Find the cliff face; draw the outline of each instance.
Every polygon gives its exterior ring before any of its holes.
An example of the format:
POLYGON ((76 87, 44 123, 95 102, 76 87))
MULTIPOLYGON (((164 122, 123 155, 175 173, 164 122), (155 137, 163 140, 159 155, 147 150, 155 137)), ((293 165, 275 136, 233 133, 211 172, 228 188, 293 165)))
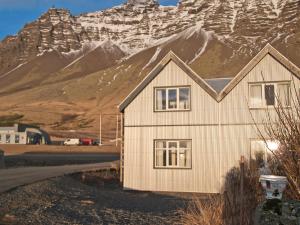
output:
POLYGON ((250 54, 255 50, 259 49, 268 42, 279 39, 287 43, 289 38, 299 30, 300 0, 231 0, 227 1, 219 0, 212 1, 200 0, 181 0, 177 6, 169 7, 160 6, 155 0, 148 1, 140 0, 129 0, 126 4, 105 10, 81 15, 76 17, 71 15, 68 10, 51 8, 37 20, 28 24, 15 36, 7 37, 0 45, 0 58, 1 72, 6 71, 23 62, 27 61, 44 52, 55 50, 63 53, 81 49, 89 43, 100 43, 109 40, 120 47, 122 51, 129 55, 163 42, 186 29, 197 25, 206 31, 212 31, 219 39, 240 52, 250 54))

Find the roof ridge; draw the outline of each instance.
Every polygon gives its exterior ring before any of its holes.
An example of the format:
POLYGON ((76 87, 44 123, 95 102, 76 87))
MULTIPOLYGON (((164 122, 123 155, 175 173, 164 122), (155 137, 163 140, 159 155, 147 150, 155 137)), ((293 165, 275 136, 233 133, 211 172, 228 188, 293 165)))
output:
POLYGON ((118 110, 123 111, 136 96, 151 82, 168 63, 172 60, 176 64, 200 86, 213 98, 218 102, 222 101, 225 96, 230 93, 233 88, 268 54, 272 56, 300 79, 300 69, 287 58, 276 49, 268 42, 265 47, 254 56, 234 77, 230 78, 209 78, 212 79, 232 79, 223 89, 218 92, 211 87, 206 81, 207 79, 202 78, 199 74, 195 72, 192 68, 183 61, 171 50, 166 54, 163 58, 151 71, 129 94, 121 103, 118 110))

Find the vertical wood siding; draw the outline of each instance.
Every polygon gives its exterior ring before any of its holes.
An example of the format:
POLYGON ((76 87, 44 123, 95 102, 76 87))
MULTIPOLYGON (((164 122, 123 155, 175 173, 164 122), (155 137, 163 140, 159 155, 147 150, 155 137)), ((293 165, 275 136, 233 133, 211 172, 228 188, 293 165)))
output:
MULTIPOLYGON (((125 110, 124 123, 124 188, 140 190, 163 191, 190 192, 215 193, 222 191, 223 183, 227 173, 232 167, 237 166, 241 155, 250 157, 250 139, 258 137, 248 106, 248 83, 263 81, 286 81, 292 79, 292 74, 271 56, 267 55, 219 104, 209 95, 182 70, 176 64, 171 61, 151 83, 131 102, 125 110), (192 139, 192 169, 154 169, 153 139, 192 139), (153 112, 154 94, 154 88, 161 86, 177 86, 180 85, 191 85, 191 111, 185 112, 153 112)), ((265 110, 261 109, 250 110, 256 122, 262 122, 266 116, 265 110)), ((299 80, 295 78, 295 86, 299 89, 299 80)))

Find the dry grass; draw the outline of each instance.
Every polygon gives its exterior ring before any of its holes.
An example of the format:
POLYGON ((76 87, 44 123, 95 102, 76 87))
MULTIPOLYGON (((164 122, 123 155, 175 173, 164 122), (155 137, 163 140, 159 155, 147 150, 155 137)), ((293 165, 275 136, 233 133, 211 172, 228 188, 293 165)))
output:
POLYGON ((221 196, 213 196, 215 197, 211 197, 207 200, 201 200, 198 198, 194 198, 194 199, 188 207, 188 208, 182 215, 182 224, 187 225, 226 225, 223 218, 224 201, 221 196))
POLYGON ((250 167, 249 163, 245 163, 244 184, 244 193, 242 196, 240 191, 241 177, 241 172, 239 168, 234 167, 227 174, 224 186, 224 195, 212 196, 205 200, 195 197, 188 207, 186 211, 180 211, 182 219, 181 224, 190 225, 253 225, 253 217, 257 204, 262 201, 263 197, 262 191, 260 187, 258 170, 255 166, 257 162, 252 162, 250 167))

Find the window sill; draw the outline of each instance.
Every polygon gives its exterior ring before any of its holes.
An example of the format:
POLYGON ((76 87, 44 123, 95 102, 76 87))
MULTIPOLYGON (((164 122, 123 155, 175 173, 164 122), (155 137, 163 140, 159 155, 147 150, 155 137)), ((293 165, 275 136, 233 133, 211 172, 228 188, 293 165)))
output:
POLYGON ((154 167, 154 169, 178 169, 182 170, 183 169, 190 170, 193 168, 191 167, 154 167))
POLYGON ((188 112, 192 110, 190 109, 172 109, 168 110, 154 110, 154 112, 188 112))

